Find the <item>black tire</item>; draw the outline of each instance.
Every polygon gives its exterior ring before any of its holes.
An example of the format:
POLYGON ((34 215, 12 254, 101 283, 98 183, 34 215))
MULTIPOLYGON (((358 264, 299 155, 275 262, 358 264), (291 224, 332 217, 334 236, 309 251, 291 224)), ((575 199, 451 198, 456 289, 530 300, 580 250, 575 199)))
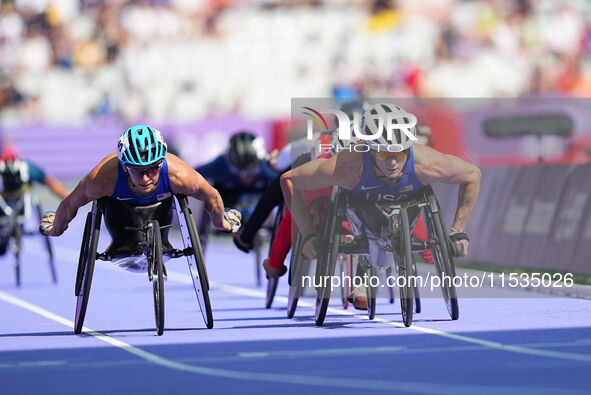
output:
MULTIPOLYGON (((57 270, 56 270, 54 257, 52 245, 49 236, 42 236, 44 240, 47 251, 48 257, 48 263, 50 267, 50 271, 52 278, 52 282, 56 285, 58 281, 57 276, 57 270)), ((37 204, 35 205, 39 221, 42 219, 42 210, 41 205, 37 204)))
POLYGON ((91 233, 92 219, 92 214, 90 211, 87 215, 85 223, 79 257, 75 287, 75 296, 79 295, 82 284, 82 281, 84 277, 84 273, 89 247, 89 242, 91 233))
MULTIPOLYGON (((266 306, 267 309, 271 308, 272 303, 275 295, 279 280, 279 277, 269 278, 267 283, 266 306)), ((266 256, 271 256, 271 252, 272 248, 279 225, 283 216, 283 206, 282 204, 278 206, 278 211, 276 216, 275 216, 273 228, 271 232, 271 236, 270 241, 268 255, 266 256)), ((262 261, 260 255, 260 242, 256 249, 256 260, 255 264, 256 266, 257 286, 260 286, 261 276, 261 267, 262 261)))
POLYGON ((411 277, 412 273, 412 261, 411 240, 409 219, 407 210, 403 207, 400 212, 399 218, 398 237, 394 237, 392 244, 395 247, 393 252, 398 276, 404 278, 399 285, 401 308, 403 322, 407 328, 412 324, 413 314, 413 302, 414 302, 412 281, 411 277))
POLYGON ((150 264, 152 264, 152 273, 154 277, 152 281, 153 285, 155 320, 158 335, 160 336, 164 333, 165 313, 164 284, 164 270, 162 253, 163 251, 160 227, 157 220, 151 221, 152 226, 150 235, 151 239, 152 256, 150 258, 150 264))
POLYGON ((393 283, 392 282, 392 266, 386 268, 386 274, 387 284, 389 295, 389 304, 393 304, 395 300, 395 295, 394 288, 395 284, 393 283))
POLYGON ((436 243, 432 243, 431 251, 433 255, 435 268, 441 280, 443 297, 449 314, 452 320, 457 320, 459 317, 459 308, 456 289, 452 281, 444 281, 445 276, 455 278, 455 266, 449 248, 448 239, 445 231, 443 218, 440 212, 429 212, 429 217, 428 224, 436 238, 436 243))
POLYGON ((208 329, 213 328, 214 323, 212 310, 209 295, 209 284, 199 237, 193 216, 188 206, 187 198, 183 196, 179 196, 178 198, 181 209, 185 218, 189 239, 193 250, 193 255, 187 256, 188 264, 196 295, 205 324, 208 329))
POLYGON ((307 261, 302 254, 303 240, 302 234, 298 233, 291 257, 289 272, 289 285, 290 285, 288 298, 287 313, 287 318, 293 318, 296 310, 299 299, 303 292, 302 276, 307 272, 307 261))
MULTIPOLYGON (((317 291, 315 309, 315 322, 317 326, 322 326, 325 319, 332 291, 331 277, 334 275, 335 271, 340 239, 340 235, 334 233, 334 226, 329 226, 328 237, 322 238, 327 242, 320 244, 327 247, 322 249, 317 263, 316 278, 317 291)), ((328 221, 333 223, 336 221, 328 221)))
POLYGON ((100 233, 101 220, 102 212, 97 208, 98 204, 96 201, 93 205, 94 216, 92 215, 91 233, 90 234, 88 251, 85 262, 83 272, 83 276, 80 289, 77 298, 77 302, 75 314, 75 323, 74 330, 75 334, 80 334, 82 330, 83 326, 89 298, 98 244, 100 233))
POLYGON ((49 236, 43 236, 45 243, 47 251, 48 257, 48 263, 50 267, 50 270, 53 284, 57 284, 58 283, 57 272, 55 265, 55 263, 52 245, 49 236))
POLYGON ((14 250, 15 268, 16 286, 21 288, 22 281, 21 277, 22 277, 21 253, 22 247, 22 238, 23 230, 21 225, 16 224, 14 230, 13 236, 15 245, 14 250))
POLYGON ((268 278, 268 280, 266 292, 266 309, 270 309, 275 296, 277 287, 279 282, 279 277, 271 277, 273 278, 268 278))
POLYGON ((376 277, 376 271, 374 267, 369 263, 365 257, 363 258, 366 262, 367 267, 366 271, 368 280, 368 284, 366 284, 366 292, 368 313, 368 317, 371 321, 375 318, 376 306, 376 298, 377 288, 371 285, 371 279, 376 277))
POLYGON ((254 255, 255 277, 256 286, 261 288, 262 284, 262 272, 261 268, 262 264, 262 253, 261 246, 262 242, 261 237, 258 232, 253 239, 253 249, 255 253, 254 255))
MULTIPOLYGON (((415 313, 421 313, 421 303, 418 285, 418 281, 415 281, 413 285, 414 285, 413 290, 415 302, 415 313)), ((412 265, 412 275, 415 279, 417 276, 416 264, 414 258, 413 256, 412 265)))

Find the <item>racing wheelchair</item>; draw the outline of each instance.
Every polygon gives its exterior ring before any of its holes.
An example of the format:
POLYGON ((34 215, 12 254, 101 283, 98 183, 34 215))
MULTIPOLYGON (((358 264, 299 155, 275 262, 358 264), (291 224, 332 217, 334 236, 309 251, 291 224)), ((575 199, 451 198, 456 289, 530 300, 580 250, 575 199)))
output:
POLYGON ((200 309, 207 328, 213 328, 213 317, 209 295, 209 283, 195 222, 186 195, 174 195, 159 202, 147 205, 133 205, 119 201, 109 197, 102 198, 93 202, 91 211, 87 214, 80 252, 75 288, 75 294, 77 298, 74 333, 79 334, 82 330, 90 292, 94 268, 96 259, 113 262, 121 268, 137 272, 146 272, 149 280, 153 285, 154 310, 156 327, 158 335, 162 335, 164 331, 164 282, 167 276, 163 258, 177 258, 185 256, 188 262, 189 270, 200 309), (168 232, 172 224, 172 215, 173 207, 176 212, 183 242, 184 249, 174 249, 168 240, 168 232), (112 242, 104 253, 97 252, 102 216, 112 237, 112 242), (131 226, 120 227, 122 223, 131 226))
MULTIPOLYGON (((270 239, 271 246, 273 241, 276 227, 279 223, 280 217, 277 221, 277 215, 281 216, 281 207, 279 207, 276 216, 273 216, 274 210, 269 216, 262 228, 256 234, 253 241, 253 245, 252 249, 254 253, 253 257, 255 273, 255 282, 257 287, 261 287, 262 283, 262 265, 265 240, 270 239), (269 223, 272 218, 275 218, 272 223, 269 223)), ((212 229, 210 218, 203 204, 194 210, 199 213, 197 222, 197 229, 203 253, 205 253, 210 238, 215 235, 223 234, 224 232, 212 229)), ((239 201, 236 205, 233 205, 241 214, 245 223, 249 213, 256 205, 256 201, 252 194, 248 194, 247 199, 239 201)), ((269 252, 271 247, 269 245, 269 252)))
MULTIPOLYGON (((416 279, 416 269, 412 255, 413 251, 431 250, 437 275, 441 278, 442 291, 446 306, 452 320, 459 319, 459 310, 457 296, 453 281, 443 281, 443 276, 452 277, 456 275, 453 257, 461 255, 461 244, 451 240, 445 231, 444 223, 438 201, 430 185, 426 185, 410 197, 395 202, 375 203, 373 207, 369 207, 366 201, 344 189, 334 188, 329 207, 327 220, 322 228, 314 284, 316 288, 315 321, 318 326, 323 325, 332 291, 331 277, 334 276, 338 255, 347 251, 346 244, 341 243, 340 225, 343 220, 347 220, 351 226, 356 239, 367 238, 367 251, 357 251, 358 255, 362 255, 362 264, 368 269, 368 276, 376 275, 375 269, 385 269, 391 263, 399 278, 396 280, 399 290, 403 322, 407 327, 412 324, 413 306, 418 298, 416 279), (411 240, 411 229, 422 209, 427 225, 428 241, 422 243, 411 240), (391 253, 393 260, 387 259, 386 253, 391 253)), ((290 302, 288 306, 288 317, 297 302, 297 297, 301 295, 302 275, 306 273, 305 266, 296 262, 290 275, 290 302)), ((368 285, 367 290, 369 318, 374 318, 376 288, 368 285)))
MULTIPOLYGON (((0 194, 0 210, 2 214, 0 217, 0 237, 2 240, 2 249, 7 249, 11 239, 14 243, 13 248, 15 269, 16 285, 21 287, 22 264, 21 260, 22 244, 22 240, 24 236, 31 236, 38 235, 38 231, 27 230, 25 224, 31 217, 31 211, 34 209, 39 221, 42 217, 42 209, 35 196, 34 197, 26 186, 18 194, 15 199, 6 200, 0 194)), ((41 235, 47 252, 47 257, 53 284, 57 284, 57 273, 54 261, 54 256, 52 246, 49 237, 41 235)))

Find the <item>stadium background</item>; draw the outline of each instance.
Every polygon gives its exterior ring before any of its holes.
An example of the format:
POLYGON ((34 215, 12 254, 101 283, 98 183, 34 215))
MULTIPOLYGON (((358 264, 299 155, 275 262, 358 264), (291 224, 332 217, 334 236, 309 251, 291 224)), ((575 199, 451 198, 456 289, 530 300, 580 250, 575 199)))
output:
MULTIPOLYGON (((4 0, 0 9, 0 129, 3 145, 15 144, 26 157, 43 165, 48 172, 66 181, 76 181, 113 148, 114 139, 127 125, 148 123, 163 131, 172 149, 193 166, 205 162, 223 151, 229 135, 239 129, 251 130, 264 137, 269 150, 280 148, 289 140, 291 97, 373 98, 446 98, 420 114, 419 120, 431 127, 435 148, 467 159, 483 167, 537 165, 539 158, 548 163, 587 163, 591 150, 591 125, 586 98, 591 94, 591 12, 585 1, 463 1, 445 0, 355 1, 137 0, 132 1, 4 0), (525 114, 559 110, 569 115, 575 124, 571 137, 525 136, 502 140, 486 137, 482 124, 490 115, 525 114), (485 98, 528 98, 520 101, 496 101, 485 98)), ((527 220, 541 215, 532 208, 536 188, 548 190, 533 183, 528 190, 532 198, 500 199, 509 205, 498 208, 510 212, 510 201, 517 199, 526 211, 513 226, 508 219, 486 234, 509 231, 509 239, 525 237, 527 220)), ((563 195, 559 192, 551 199, 554 209, 543 211, 546 238, 563 195)), ((591 220, 580 219, 568 233, 573 237, 591 232, 591 220)), ((582 217, 588 202, 580 197, 576 219, 582 217)), ((482 217, 471 226, 479 231, 491 222, 482 217)), ((443 204, 449 207, 447 218, 453 217, 454 194, 443 204)), ((508 179, 497 177, 492 192, 516 177, 508 179)), ((508 264, 520 251, 514 251, 498 264, 508 264)), ((496 259, 488 254, 479 260, 492 263, 496 259)), ((579 272, 590 273, 588 265, 580 264, 579 272)), ((543 236, 538 243, 548 244, 543 236)))
MULTIPOLYGON (((193 165, 205 162, 224 150, 228 136, 237 129, 249 129, 264 137, 270 151, 290 140, 291 98, 401 98, 441 104, 432 109, 422 108, 421 121, 431 127, 435 148, 470 160, 483 168, 480 198, 467 227, 472 240, 468 259, 512 272, 547 270, 591 275, 591 163, 591 116, 587 99, 591 94, 591 8, 586 0, 132 0, 2 0, 0 7, 0 133, 2 146, 16 145, 22 153, 71 186, 114 147, 116 138, 127 126, 144 122, 161 130, 172 148, 193 165), (483 123, 488 117, 557 113, 567 114, 573 122, 572 134, 566 138, 552 136, 491 139, 484 132, 483 123)), ((398 296, 394 305, 379 297, 376 319, 368 322, 366 313, 343 309, 335 294, 325 326, 314 326, 314 300, 301 300, 294 320, 285 319, 287 281, 281 278, 273 309, 264 309, 265 291, 254 285, 252 258, 238 251, 229 239, 220 238, 205 252, 216 326, 205 330, 184 261, 167 263, 165 336, 155 336, 151 286, 144 276, 115 270, 108 262, 96 265, 86 325, 97 332, 72 335, 75 300, 73 291, 86 206, 59 240, 54 238, 59 284, 51 284, 41 237, 25 239, 22 287, 15 286, 13 256, 7 253, 0 261, 0 383, 3 393, 224 393, 255 392, 360 394, 381 391, 448 394, 541 394, 590 393, 590 286, 545 290, 490 287, 468 296, 460 292, 461 319, 451 321, 438 291, 421 294, 422 309, 410 328, 402 328, 398 296)), ((457 188, 438 186, 438 193, 448 222, 457 203, 457 188)), ((56 208, 58 201, 42 188, 38 189, 45 208, 56 208)), ((484 271, 458 265, 458 272, 481 277, 484 271)), ((432 265, 419 264, 419 274, 434 273, 432 265)), ((103 230, 99 251, 110 241, 103 230)))

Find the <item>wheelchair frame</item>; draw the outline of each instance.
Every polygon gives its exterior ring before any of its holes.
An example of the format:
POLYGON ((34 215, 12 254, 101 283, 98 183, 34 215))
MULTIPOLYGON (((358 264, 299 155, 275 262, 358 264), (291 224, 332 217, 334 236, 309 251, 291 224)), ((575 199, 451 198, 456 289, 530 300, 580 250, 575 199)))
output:
MULTIPOLYGON (((376 208, 380 210, 388 220, 389 237, 390 243, 387 248, 394 254, 394 263, 398 276, 403 276, 405 286, 399 287, 402 315, 405 326, 410 326, 412 322, 414 301, 416 313, 420 312, 420 301, 416 284, 411 281, 411 277, 416 275, 416 266, 412 256, 411 239, 411 225, 407 210, 417 207, 422 210, 427 224, 428 239, 426 247, 432 251, 438 276, 455 276, 455 268, 451 250, 451 243, 446 232, 439 204, 431 186, 426 185, 409 198, 399 201, 376 204, 376 208)), ((346 218, 346 211, 348 204, 347 192, 334 187, 329 208, 329 220, 325 222, 320 238, 321 245, 325 247, 320 250, 315 274, 317 287, 315 314, 316 325, 320 326, 324 323, 332 289, 330 278, 335 272, 337 258, 342 252, 340 248, 340 236, 337 225, 346 218)), ((302 277, 307 271, 303 264, 306 260, 301 253, 302 241, 300 237, 296 243, 290 269, 290 290, 288 306, 288 318, 293 317, 298 299, 302 292, 302 277)), ((442 280, 442 292, 446 306, 452 320, 458 320, 459 310, 456 292, 453 282, 442 280)), ((367 290, 369 319, 375 316, 375 289, 368 285, 367 290)), ((370 274, 376 271, 368 267, 370 274)), ((393 293, 389 298, 393 303, 393 293)))
MULTIPOLYGON (((14 206, 9 205, 4 198, 0 195, 0 209, 6 214, 0 218, 0 226, 6 229, 2 229, 7 235, 7 247, 11 239, 14 239, 14 257, 16 285, 20 288, 22 281, 21 259, 22 243, 23 236, 35 236, 40 234, 36 231, 25 231, 24 224, 31 215, 30 211, 33 206, 40 222, 43 210, 37 200, 28 189, 23 191, 18 200, 14 206)), ((50 241, 49 236, 43 236, 47 252, 48 262, 53 284, 57 284, 57 273, 54 260, 53 248, 50 241)))
MULTIPOLYGON (((163 254, 175 258, 186 256, 196 295, 203 318, 207 328, 213 328, 213 317, 209 295, 209 283, 196 226, 185 195, 174 195, 174 208, 176 212, 183 242, 185 248, 181 250, 175 249, 163 252, 161 230, 172 225, 160 226, 157 219, 149 219, 147 225, 140 228, 125 227, 125 229, 145 234, 145 239, 138 244, 138 249, 148 262, 147 269, 149 281, 153 282, 153 291, 156 327, 158 335, 162 335, 164 331, 164 281, 166 277, 166 271, 163 264, 163 254)), ((93 202, 91 211, 87 214, 80 253, 75 288, 77 299, 74 333, 81 334, 86 313, 96 259, 110 262, 114 257, 106 253, 97 252, 102 217, 105 210, 105 202, 100 200, 93 202)))

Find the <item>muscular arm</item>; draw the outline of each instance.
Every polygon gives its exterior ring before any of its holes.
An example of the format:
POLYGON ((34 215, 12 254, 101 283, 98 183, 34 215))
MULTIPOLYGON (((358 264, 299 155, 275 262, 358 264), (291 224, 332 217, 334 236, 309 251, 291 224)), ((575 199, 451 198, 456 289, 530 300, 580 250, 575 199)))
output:
POLYGON ((453 224, 453 228, 464 230, 466 226, 468 219, 476 203, 478 197, 480 185, 481 175, 480 169, 476 166, 452 155, 443 154, 430 148, 416 145, 415 158, 416 163, 415 167, 419 180, 424 184, 436 182, 459 185, 458 202, 455 216, 453 224))
POLYGON ((115 154, 111 154, 105 158, 89 173, 82 179, 73 191, 62 200, 56 212, 56 216, 53 220, 53 227, 47 229, 46 234, 53 236, 59 236, 66 230, 68 225, 76 215, 79 208, 92 201, 108 195, 112 194, 115 185, 117 173, 117 158, 115 154))
POLYGON ((179 158, 172 154, 168 154, 167 159, 169 167, 169 175, 173 192, 193 197, 204 202, 206 211, 207 211, 214 227, 220 229, 227 231, 231 231, 232 227, 224 218, 224 205, 221 197, 217 190, 210 185, 200 174, 179 158))
POLYGON ((330 158, 315 159, 285 173, 281 177, 280 181, 282 190, 287 207, 291 212, 304 238, 314 231, 303 193, 304 190, 313 190, 325 188, 331 186, 336 186, 347 188, 351 186, 359 173, 361 164, 360 155, 346 151, 343 151, 338 154, 330 158))

